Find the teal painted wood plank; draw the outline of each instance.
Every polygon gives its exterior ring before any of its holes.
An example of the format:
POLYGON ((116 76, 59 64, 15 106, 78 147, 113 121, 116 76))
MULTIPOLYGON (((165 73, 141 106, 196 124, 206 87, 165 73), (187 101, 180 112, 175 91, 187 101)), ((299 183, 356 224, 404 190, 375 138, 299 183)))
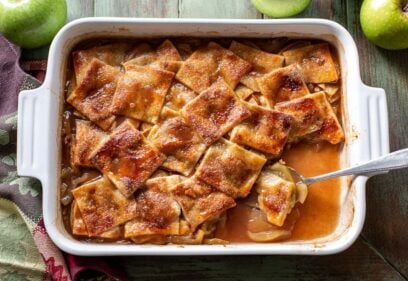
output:
POLYGON ((167 1, 159 0, 95 0, 95 16, 109 16, 132 17, 171 17, 178 18, 178 0, 165 0, 167 1))
POLYGON ((179 0, 179 17, 186 18, 239 18, 243 19, 252 18, 262 18, 262 14, 257 11, 252 5, 249 0, 202 0, 204 1, 196 0, 179 0))
POLYGON ((92 17, 94 14, 94 1, 92 0, 66 0, 67 2, 68 16, 68 21, 72 21, 72 20, 84 17, 92 17))
MULTIPOLYGON (((365 38, 359 23, 359 13, 362 1, 349 0, 347 13, 348 17, 348 29, 356 40, 359 52, 361 73, 363 81, 369 85, 384 88, 387 95, 388 104, 391 151, 408 147, 408 74, 408 50, 394 51, 389 51, 376 47, 365 38)), ((406 224, 408 216, 408 170, 393 171, 386 175, 377 176, 369 180, 367 186, 367 212, 365 226, 363 230, 364 237, 391 263, 406 277, 408 277, 408 245, 407 241, 408 231, 406 224)))
POLYGON ((311 2, 310 6, 302 13, 296 16, 298 18, 323 18, 333 20, 345 26, 346 26, 347 20, 346 9, 347 11, 347 0, 346 0, 316 1, 316 0, 311 2))
POLYGON ((395 281, 401 281, 405 279, 372 250, 363 240, 359 239, 350 249, 339 255, 327 256, 232 256, 184 257, 143 257, 121 258, 122 262, 130 276, 130 280, 145 281, 173 280, 182 281, 205 281, 209 280, 226 281, 235 281, 240 280, 247 281, 278 280, 293 281, 302 280, 306 281, 315 280, 329 280, 333 281, 348 280, 370 281, 374 280, 395 281))

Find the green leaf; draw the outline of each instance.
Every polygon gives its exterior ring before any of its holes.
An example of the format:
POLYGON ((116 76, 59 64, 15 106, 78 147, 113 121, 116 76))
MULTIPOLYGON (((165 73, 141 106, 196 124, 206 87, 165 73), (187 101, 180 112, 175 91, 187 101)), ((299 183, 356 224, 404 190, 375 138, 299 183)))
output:
POLYGON ((7 176, 0 177, 0 183, 3 183, 11 185, 18 185, 19 189, 19 192, 23 195, 30 193, 31 197, 35 197, 39 195, 41 189, 41 185, 39 181, 36 179, 28 177, 20 177, 18 176, 16 171, 11 171, 10 173, 9 171, 7 176))
MULTIPOLYGON (((25 261, 27 255, 26 244, 33 244, 33 240, 30 232, 27 227, 17 214, 14 213, 6 217, 0 219, 0 253, 10 261, 13 262, 20 262, 25 261)), ((6 280, 1 278, 0 280, 6 280)))
POLYGON ((10 182, 11 185, 16 184, 19 186, 19 190, 21 194, 25 195, 29 192, 32 197, 37 197, 39 193, 41 188, 39 181, 33 178, 27 177, 19 177, 14 180, 10 182))
POLYGON ((0 145, 5 145, 9 143, 10 141, 9 133, 6 131, 2 129, 0 129, 0 145))
POLYGON ((11 182, 17 178, 18 176, 17 177, 17 172, 15 171, 10 171, 12 172, 8 172, 7 176, 4 176, 0 177, 0 183, 10 184, 10 182, 11 182))

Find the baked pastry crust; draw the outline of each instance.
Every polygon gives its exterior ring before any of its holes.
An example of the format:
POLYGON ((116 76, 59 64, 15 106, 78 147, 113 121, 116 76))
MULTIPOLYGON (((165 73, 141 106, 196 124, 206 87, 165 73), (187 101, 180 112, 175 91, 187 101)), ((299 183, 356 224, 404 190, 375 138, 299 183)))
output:
POLYGON ((235 95, 229 86, 221 79, 220 79, 209 88, 187 104, 181 111, 184 118, 198 133, 203 139, 206 144, 209 145, 216 141, 240 122, 250 116, 250 112, 235 95))
POLYGON ((266 99, 268 106, 272 108, 277 103, 294 99, 309 94, 309 90, 304 82, 303 77, 298 64, 293 64, 286 67, 277 69, 267 74, 262 77, 257 79, 258 84, 261 92, 266 99))
POLYGON ((109 129, 115 119, 115 117, 110 110, 116 88, 117 82, 120 76, 120 71, 117 69, 95 58, 93 58, 84 72, 83 77, 72 92, 67 99, 68 104, 69 103, 83 115, 105 130, 109 129))
POLYGON ((276 110, 286 113, 292 116, 294 121, 292 130, 291 131, 291 139, 294 140, 316 132, 315 137, 321 140, 326 140, 333 144, 336 144, 344 140, 344 133, 334 112, 331 106, 327 100, 324 92, 317 92, 319 93, 310 94, 300 98, 278 104, 275 107, 276 110))
POLYGON ((266 161, 264 156, 245 149, 236 144, 224 139, 221 139, 207 150, 202 161, 196 171, 196 175, 198 179, 210 185, 220 191, 234 198, 241 197, 246 197, 249 193, 259 174, 266 161))
POLYGON ((197 96, 196 93, 189 89, 187 87, 180 83, 174 83, 169 90, 166 96, 165 108, 166 107, 167 107, 173 110, 177 111, 181 109, 185 105, 192 100, 197 96))
POLYGON ((174 197, 180 205, 182 209, 185 218, 189 224, 190 228, 190 232, 194 232, 197 227, 203 222, 216 217, 226 210, 235 206, 236 204, 233 198, 230 197, 223 193, 216 190, 210 186, 194 177, 192 177, 173 187, 171 191, 174 197))
POLYGON ((284 62, 284 57, 279 55, 269 53, 246 45, 233 40, 229 49, 231 51, 243 59, 249 62, 253 65, 253 71, 261 73, 267 73, 273 70, 282 66, 284 62))
POLYGON ((149 66, 153 68, 169 71, 174 73, 177 72, 181 65, 181 59, 180 55, 178 51, 170 40, 166 40, 154 51, 148 44, 144 43, 137 46, 132 50, 130 52, 129 57, 132 58, 124 63, 125 68, 131 65, 149 66))
MULTIPOLYGON (((71 203, 71 212, 70 216, 71 220, 71 226, 72 234, 80 236, 84 236, 91 237, 86 227, 86 225, 83 219, 79 209, 78 205, 75 200, 71 203)), ((92 237, 99 238, 113 240, 121 239, 122 235, 122 231, 120 226, 116 226, 99 234, 92 237)))
POLYGON ((268 154, 273 157, 276 157, 280 155, 288 139, 291 126, 291 117, 284 113, 277 111, 268 109, 260 106, 247 103, 246 106, 251 112, 251 116, 235 127, 232 131, 230 139, 231 141, 239 144, 248 146, 268 154))
POLYGON ((160 151, 168 157, 166 159, 161 166, 166 169, 180 173, 187 176, 192 172, 199 159, 204 152, 206 147, 202 139, 194 129, 188 124, 184 120, 177 112, 164 108, 161 115, 162 121, 151 129, 148 137, 149 141, 160 151))
POLYGON ((163 162, 166 157, 154 147, 146 141, 142 134, 132 125, 130 121, 125 121, 111 133, 108 137, 91 156, 90 158, 94 166, 100 170, 104 175, 112 181, 117 188, 121 191, 124 196, 128 197, 133 194, 136 190, 142 187, 144 183, 163 162))
POLYGON ((73 52, 72 57, 73 66, 75 74, 76 81, 77 85, 81 83, 84 76, 87 68, 94 58, 99 60, 109 65, 119 69, 120 65, 125 61, 127 57, 127 53, 131 50, 132 46, 126 43, 114 43, 98 46, 92 47, 84 50, 80 50, 73 52))
POLYGON ((72 193, 78 205, 81 214, 87 229, 90 236, 96 236, 106 231, 131 219, 135 216, 136 204, 133 197, 126 197, 118 190, 117 190, 107 178, 105 177, 83 185, 73 190, 72 193))
POLYGON ((294 63, 298 63, 301 69, 306 83, 326 83, 335 82, 339 79, 337 72, 331 53, 329 45, 326 43, 322 43, 303 47, 297 48, 283 52, 285 59, 286 64, 289 65, 294 63))
POLYGON ((295 184, 287 167, 280 160, 271 166, 265 165, 269 159, 278 159, 287 143, 303 140, 329 141, 334 144, 344 141, 344 134, 336 116, 340 109, 339 63, 331 53, 329 45, 296 40, 282 49, 282 40, 252 40, 232 41, 227 50, 224 46, 232 39, 219 39, 220 44, 194 38, 178 38, 164 41, 158 46, 156 39, 148 43, 132 42, 109 44, 72 52, 73 71, 66 88, 67 102, 73 105, 65 108, 62 133, 64 145, 68 145, 71 150, 63 149, 64 158, 61 182, 62 204, 67 207, 68 192, 74 195, 70 208, 63 215, 69 215, 71 231, 74 236, 110 240, 125 239, 134 243, 174 244, 224 244, 222 228, 230 225, 228 209, 235 207, 237 199, 252 196, 242 203, 257 205, 250 214, 252 222, 254 210, 269 230, 261 231, 248 225, 248 236, 252 241, 263 242, 290 235, 298 210, 285 219, 297 202, 303 203, 307 195, 307 186, 295 184), (76 188, 91 177, 95 179, 76 188), (76 128, 72 129, 73 119, 76 128))
POLYGON ((182 181, 182 177, 177 175, 161 177, 152 178, 146 181, 145 188, 135 195, 136 205, 136 215, 134 219, 125 224, 125 238, 145 235, 179 235, 179 219, 181 212, 180 207, 170 193, 170 188, 178 184, 182 181))
POLYGON ((72 151, 72 164, 75 166, 94 167, 90 159, 91 154, 97 149, 101 142, 109 136, 105 132, 98 128, 90 122, 84 120, 76 119, 75 123, 76 125, 76 130, 74 142, 71 147, 72 151))
POLYGON ((146 66, 140 66, 132 64, 126 67, 126 73, 119 79, 118 83, 112 104, 111 111, 116 114, 120 114, 132 118, 152 123, 157 123, 165 98, 167 92, 171 85, 174 74, 171 72, 153 68, 146 66))
POLYGON ((278 226, 282 226, 287 216, 291 211, 296 202, 296 188, 294 183, 280 177, 266 169, 266 170, 262 172, 257 181, 256 188, 258 194, 258 201, 259 207, 266 215, 269 222, 278 226))
POLYGON ((239 84, 235 89, 235 93, 241 100, 245 100, 251 96, 254 92, 253 90, 246 86, 242 84, 239 84))
POLYGON ((251 70, 251 64, 237 56, 232 52, 222 47, 216 43, 210 42, 208 45, 195 51, 182 65, 176 75, 176 79, 197 93, 200 93, 205 90, 221 76, 233 90, 243 76, 251 70))
POLYGON ((77 204, 75 200, 71 203, 70 222, 71 226, 72 234, 80 236, 88 236, 89 234, 86 228, 85 222, 83 220, 79 209, 77 204))
POLYGON ((275 69, 282 67, 284 62, 284 57, 280 55, 272 54, 250 46, 240 43, 236 41, 233 41, 228 49, 243 59, 251 63, 253 67, 251 71, 241 78, 240 82, 246 86, 254 91, 259 92, 260 88, 257 79, 267 73, 275 69))

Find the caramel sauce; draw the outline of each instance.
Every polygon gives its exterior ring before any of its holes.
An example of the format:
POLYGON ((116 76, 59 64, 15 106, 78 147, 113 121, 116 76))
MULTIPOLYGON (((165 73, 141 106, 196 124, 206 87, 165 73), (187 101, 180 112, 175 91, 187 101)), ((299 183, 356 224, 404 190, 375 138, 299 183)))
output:
MULTIPOLYGON (((332 233, 336 228, 338 220, 340 207, 339 204, 341 187, 339 179, 332 179, 312 184, 309 188, 308 196, 304 204, 297 204, 296 206, 300 212, 300 216, 297 220, 290 238, 285 241, 303 240, 312 239, 325 236, 332 233)), ((301 143, 293 145, 283 153, 282 158, 288 166, 292 167, 305 176, 313 176, 334 171, 340 168, 340 146, 327 143, 312 144, 308 143, 301 143)), ((217 237, 232 242, 254 242, 248 238, 247 234, 250 217, 251 208, 241 200, 235 208, 231 209, 228 213, 228 218, 224 228, 217 230, 217 237)))

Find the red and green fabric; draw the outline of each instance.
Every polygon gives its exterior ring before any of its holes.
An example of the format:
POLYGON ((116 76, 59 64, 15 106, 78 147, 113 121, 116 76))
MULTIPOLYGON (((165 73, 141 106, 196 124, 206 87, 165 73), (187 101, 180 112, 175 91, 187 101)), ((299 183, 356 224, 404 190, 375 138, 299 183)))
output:
MULTIPOLYGON (((76 280, 128 280, 122 270, 100 258, 88 258, 71 256, 63 253, 56 247, 47 234, 42 217, 42 200, 41 183, 36 179, 25 177, 18 177, 16 169, 17 115, 17 106, 18 94, 21 90, 36 88, 42 83, 25 72, 19 67, 20 50, 0 35, 0 280, 4 281, 43 280, 65 281, 76 280), (84 279, 80 274, 85 272, 88 277, 84 279)), ((44 76, 45 62, 28 63, 24 64, 30 70, 40 70, 37 77, 41 80, 44 76)))

